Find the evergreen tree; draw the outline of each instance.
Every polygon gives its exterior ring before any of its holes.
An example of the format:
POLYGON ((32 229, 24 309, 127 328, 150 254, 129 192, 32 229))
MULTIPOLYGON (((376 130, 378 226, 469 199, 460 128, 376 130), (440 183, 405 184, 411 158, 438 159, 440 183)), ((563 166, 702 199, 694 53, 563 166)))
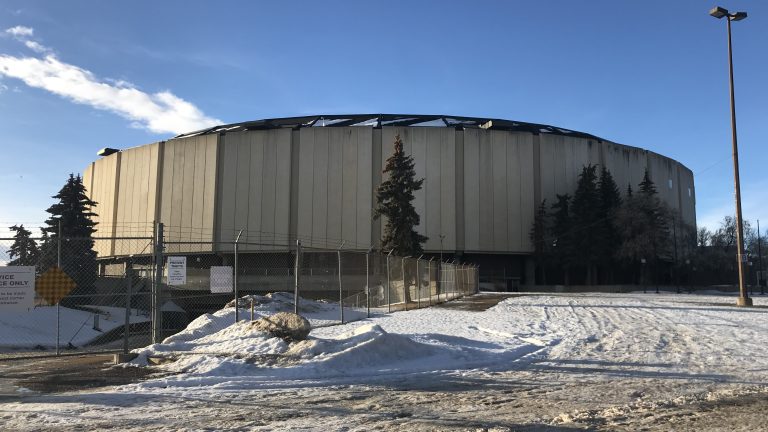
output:
POLYGON ((546 284, 546 264, 550 254, 551 249, 549 216, 547 210, 546 199, 541 202, 536 211, 533 224, 529 235, 534 249, 534 259, 540 276, 539 283, 546 284))
POLYGON ((8 266, 35 266, 38 264, 39 254, 39 250, 37 245, 34 240, 31 239, 31 232, 25 229, 23 224, 18 226, 16 225, 10 227, 11 231, 15 232, 14 237, 14 241, 9 250, 9 256, 12 260, 8 262, 8 266))
POLYGON ((671 257, 670 249, 671 247, 671 236, 669 220, 671 212, 664 202, 659 199, 657 190, 655 185, 649 177, 648 171, 646 168, 643 180, 639 185, 640 195, 642 206, 642 211, 646 214, 649 221, 650 230, 647 234, 651 237, 653 248, 653 254, 652 258, 655 264, 662 258, 667 258, 671 257))
POLYGON ((95 231, 95 222, 91 219, 97 215, 91 211, 98 204, 88 198, 81 177, 70 174, 69 178, 58 194, 52 197, 58 201, 46 210, 50 215, 43 230, 44 234, 48 239, 42 247, 42 272, 58 264, 60 248, 60 260, 62 269, 77 285, 72 294, 83 294, 91 291, 97 275, 96 253, 93 249, 94 243, 92 236, 95 231))
MULTIPOLYGON (((404 153, 403 144, 398 134, 395 138, 393 155, 387 159, 383 173, 390 177, 378 187, 376 192, 377 206, 374 213, 375 219, 384 216, 386 220, 382 242, 382 250, 393 250, 396 255, 403 256, 418 256, 423 252, 422 245, 428 238, 417 233, 414 228, 420 223, 420 218, 413 206, 414 192, 421 189, 424 179, 415 180, 414 159, 404 153)), ((410 302, 409 280, 415 282, 416 275, 405 272, 404 288, 405 302, 410 302)))
POLYGON ((600 219, 600 198, 597 187, 596 165, 588 165, 583 168, 579 177, 571 209, 574 235, 573 242, 574 249, 579 252, 575 254, 576 262, 586 268, 586 284, 594 284, 594 268, 599 259, 599 250, 596 243, 600 236, 601 226, 600 219))
POLYGON ((648 196, 656 196, 657 192, 655 185, 649 177, 649 173, 647 167, 644 172, 644 176, 642 180, 639 185, 640 192, 648 196))
POLYGON ((655 269, 659 261, 664 258, 671 258, 670 245, 672 241, 668 221, 670 213, 668 208, 658 197, 657 190, 646 169, 643 179, 639 185, 639 193, 628 197, 621 209, 617 218, 617 225, 621 232, 622 244, 618 255, 632 263, 637 263, 644 258, 651 268, 655 269))
POLYGON ((374 215, 375 218, 386 217, 386 221, 382 243, 382 249, 394 250, 396 255, 405 256, 417 256, 422 253, 422 245, 428 238, 417 233, 414 228, 420 223, 420 218, 413 206, 414 192, 421 189, 424 179, 416 180, 413 160, 412 156, 405 155, 401 138, 397 134, 394 144, 394 151, 392 155, 386 162, 384 173, 390 177, 378 187, 376 192, 377 204, 374 215))
POLYGON ((618 210, 616 216, 616 225, 619 229, 621 237, 621 243, 616 256, 623 261, 629 266, 634 269, 637 274, 635 281, 642 282, 642 276, 641 271, 643 267, 641 261, 649 259, 653 249, 651 241, 648 235, 650 228, 650 221, 642 210, 641 201, 637 195, 628 195, 618 210))
POLYGON ((563 276, 563 283, 567 286, 570 282, 570 271, 573 261, 573 251, 571 229, 570 203, 571 197, 567 194, 563 195, 556 195, 556 201, 552 206, 552 224, 551 228, 552 246, 552 255, 554 263, 562 270, 563 276))
POLYGON ((600 223, 600 230, 596 245, 599 259, 600 266, 603 270, 605 283, 613 283, 613 269, 615 266, 614 258, 619 247, 621 240, 615 222, 616 211, 620 206, 622 201, 619 190, 609 170, 604 166, 602 166, 597 186, 599 199, 598 216, 600 223))

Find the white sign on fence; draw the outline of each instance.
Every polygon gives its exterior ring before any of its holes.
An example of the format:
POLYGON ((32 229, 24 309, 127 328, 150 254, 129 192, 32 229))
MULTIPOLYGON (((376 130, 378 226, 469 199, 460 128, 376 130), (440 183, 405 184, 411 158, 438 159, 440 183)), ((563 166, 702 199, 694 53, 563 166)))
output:
POLYGON ((0 310, 7 311, 25 311, 34 307, 35 289, 35 266, 4 266, 0 268, 0 310))
POLYGON ((210 266, 210 289, 212 293, 226 293, 233 292, 233 266, 210 266))
POLYGON ((169 256, 167 260, 167 285, 182 285, 186 284, 186 257, 182 256, 169 256))

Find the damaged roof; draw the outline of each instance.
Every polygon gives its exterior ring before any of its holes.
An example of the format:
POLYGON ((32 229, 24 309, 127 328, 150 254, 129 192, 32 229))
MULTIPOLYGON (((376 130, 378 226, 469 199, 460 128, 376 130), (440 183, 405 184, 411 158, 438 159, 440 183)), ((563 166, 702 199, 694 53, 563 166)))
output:
POLYGON ((450 127, 458 129, 467 129, 478 128, 492 130, 527 132, 535 134, 549 134, 591 139, 602 141, 599 137, 585 133, 548 125, 500 119, 441 115, 380 114, 352 114, 348 115, 320 115, 264 119, 217 126, 179 135, 173 138, 182 138, 202 135, 253 130, 264 130, 285 128, 296 129, 311 127, 367 127, 380 128, 384 126, 431 127, 450 127))

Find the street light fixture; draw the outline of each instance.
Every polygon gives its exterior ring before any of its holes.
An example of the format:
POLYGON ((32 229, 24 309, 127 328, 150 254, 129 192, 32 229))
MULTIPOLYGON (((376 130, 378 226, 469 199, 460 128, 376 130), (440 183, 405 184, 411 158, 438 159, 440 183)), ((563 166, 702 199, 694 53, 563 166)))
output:
POLYGON ((744 263, 746 256, 744 252, 743 225, 741 204, 738 153, 736 125, 735 104, 733 72, 732 47, 731 38, 731 21, 739 21, 747 18, 747 12, 742 12, 730 13, 727 9, 720 7, 716 7, 710 10, 710 15, 718 19, 727 18, 728 51, 729 69, 732 140, 736 213, 737 255, 738 274, 739 284, 739 297, 737 301, 737 306, 752 306, 753 302, 749 296, 746 288, 744 263))

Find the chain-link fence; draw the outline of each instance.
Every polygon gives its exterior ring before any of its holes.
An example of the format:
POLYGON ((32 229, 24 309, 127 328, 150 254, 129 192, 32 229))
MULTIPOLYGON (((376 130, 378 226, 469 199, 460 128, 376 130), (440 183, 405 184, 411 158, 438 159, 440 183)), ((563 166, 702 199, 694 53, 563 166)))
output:
POLYGON ((2 310, 0 317, 0 357, 45 355, 72 352, 125 350, 150 344, 150 294, 152 287, 152 238, 60 238, 55 237, 30 239, 34 246, 27 245, 24 251, 14 250, 14 239, 0 239, 0 303, 2 310), (137 251, 137 255, 115 259, 106 256, 97 256, 96 250, 111 250, 115 246, 137 251), (19 268, 29 269, 28 279, 14 271, 19 268))
POLYGON ((231 321, 253 319, 253 300, 271 293, 280 293, 281 308, 313 316, 313 326, 358 320, 377 314, 427 307, 478 291, 478 267, 454 263, 441 263, 434 259, 403 257, 371 251, 366 252, 327 248, 303 247, 299 241, 289 250, 283 245, 245 241, 222 242, 164 241, 163 226, 159 224, 154 237, 66 238, 33 238, 35 253, 21 255, 12 238, 0 239, 0 270, 31 269, 34 289, 30 298, 3 303, 4 273, 0 273, 0 328, 0 358, 88 351, 125 351, 157 342, 186 328, 191 321, 206 313, 215 313, 235 304, 234 299, 241 299, 231 321))

